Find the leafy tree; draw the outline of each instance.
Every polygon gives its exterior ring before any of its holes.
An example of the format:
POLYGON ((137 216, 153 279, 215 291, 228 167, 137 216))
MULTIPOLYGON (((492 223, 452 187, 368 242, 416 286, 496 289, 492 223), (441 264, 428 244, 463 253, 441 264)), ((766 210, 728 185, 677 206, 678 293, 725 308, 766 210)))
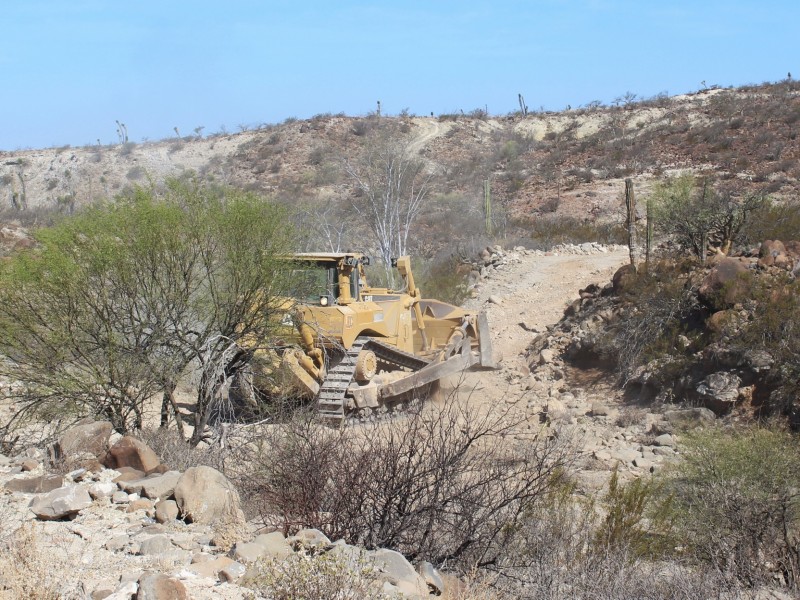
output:
POLYGON ((38 248, 15 256, 0 272, 0 349, 7 359, 0 363, 0 373, 26 385, 20 417, 33 412, 62 413, 68 405, 78 415, 88 412, 109 418, 119 432, 141 427, 144 402, 159 390, 175 410, 172 394, 179 378, 191 366, 200 376, 192 442, 197 443, 217 406, 221 384, 248 358, 237 342, 267 343, 287 280, 288 263, 279 258, 291 248, 292 240, 284 210, 252 194, 208 186, 195 181, 174 181, 163 189, 137 188, 114 203, 102 204, 37 233, 38 248))
POLYGON ((708 179, 697 179, 691 175, 683 175, 658 184, 655 188, 654 194, 658 204, 657 220, 662 230, 671 235, 682 249, 689 250, 702 260, 710 248, 727 255, 738 240, 751 213, 763 205, 765 198, 762 194, 740 194, 736 189, 716 189, 708 179))

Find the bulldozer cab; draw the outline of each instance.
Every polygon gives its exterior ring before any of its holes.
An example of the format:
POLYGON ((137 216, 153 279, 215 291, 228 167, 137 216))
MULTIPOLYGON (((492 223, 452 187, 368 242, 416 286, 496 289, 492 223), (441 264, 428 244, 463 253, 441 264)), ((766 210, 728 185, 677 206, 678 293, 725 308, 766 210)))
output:
POLYGON ((370 258, 356 253, 302 253, 292 256, 295 265, 293 272, 293 289, 290 293, 294 299, 304 304, 320 306, 346 305, 362 300, 361 292, 366 283, 363 266, 370 264, 370 258))

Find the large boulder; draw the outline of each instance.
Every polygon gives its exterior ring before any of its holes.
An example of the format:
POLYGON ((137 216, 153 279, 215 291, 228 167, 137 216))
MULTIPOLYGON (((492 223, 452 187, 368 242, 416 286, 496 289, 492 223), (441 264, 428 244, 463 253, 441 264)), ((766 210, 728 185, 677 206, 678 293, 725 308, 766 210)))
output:
POLYGON ((215 524, 229 520, 242 522, 244 518, 240 506, 239 496, 233 485, 222 473, 208 466, 200 466, 187 469, 179 479, 174 490, 174 496, 183 518, 188 522, 204 524, 215 524))
POLYGON ((158 472, 161 465, 158 457, 153 450, 142 441, 130 436, 124 436, 115 444, 109 450, 104 463, 106 467, 113 469, 124 467, 131 467, 145 473, 158 472))
POLYGON ((85 423, 74 426, 66 431, 56 443, 54 448, 56 459, 68 459, 73 456, 84 454, 90 454, 98 460, 104 460, 109 448, 109 441, 112 431, 112 424, 107 421, 98 421, 85 423))
POLYGON ((613 276, 612 281, 614 294, 618 295, 624 292, 629 287, 632 285, 636 278, 636 271, 632 264, 626 264, 618 269, 613 276))
POLYGON ((146 572, 139 578, 138 585, 138 591, 136 595, 136 600, 188 600, 189 596, 182 582, 176 579, 171 578, 162 573, 146 572))
POLYGON ((92 504, 92 500, 86 489, 77 485, 72 485, 57 489, 35 500, 30 507, 33 513, 41 520, 57 520, 74 518, 79 512, 92 504))
POLYGON ((182 474, 177 471, 169 471, 162 474, 154 474, 143 478, 130 481, 119 482, 120 488, 129 493, 137 493, 143 496, 154 500, 161 499, 168 499, 173 495, 174 489, 182 474))
POLYGON ((32 494, 47 493, 62 487, 64 482, 62 475, 50 474, 44 474, 30 478, 18 478, 9 480, 5 485, 5 489, 12 492, 28 493, 32 494))
POLYGON ((777 262, 775 261, 783 262, 782 259, 786 257, 786 249, 783 243, 779 240, 765 240, 761 245, 759 251, 759 258, 758 265, 764 267, 772 266, 777 262))
POLYGON ((704 279, 699 288, 698 293, 703 302, 712 307, 722 309, 732 306, 746 298, 747 288, 745 277, 749 270, 746 262, 733 258, 726 257, 719 260, 704 279))
POLYGON ((729 411, 736 402, 739 396, 739 389, 741 385, 741 378, 737 375, 733 373, 723 371, 708 375, 697 387, 696 390, 705 403, 712 410, 719 414, 723 414, 729 411))
POLYGON ((387 549, 379 549, 368 554, 378 570, 378 578, 395 586, 406 596, 419 597, 428 596, 428 586, 425 580, 418 574, 414 568, 403 555, 395 551, 387 549))

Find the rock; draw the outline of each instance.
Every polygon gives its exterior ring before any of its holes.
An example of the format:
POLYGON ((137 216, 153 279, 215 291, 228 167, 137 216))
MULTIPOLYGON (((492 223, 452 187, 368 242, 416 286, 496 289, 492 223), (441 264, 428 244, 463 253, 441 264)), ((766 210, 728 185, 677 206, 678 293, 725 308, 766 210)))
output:
POLYGON ((675 456, 675 451, 672 447, 666 446, 661 446, 659 447, 654 447, 652 450, 655 456, 675 456))
POLYGON ((261 545, 267 555, 279 558, 283 558, 292 553, 292 549, 282 534, 278 531, 267 534, 261 534, 255 537, 254 543, 261 545))
POLYGON ((696 390, 703 400, 708 404, 710 408, 716 412, 723 413, 727 412, 735 403, 739 396, 739 388, 741 384, 741 379, 733 373, 723 371, 708 375, 697 387, 696 390))
POLYGON ((260 544, 253 542, 237 542, 231 552, 231 558, 243 564, 253 563, 266 554, 265 548, 260 544))
POLYGON ((175 499, 182 516, 188 522, 204 524, 212 524, 227 520, 244 522, 244 516, 241 510, 238 493, 233 486, 223 474, 208 466, 191 467, 180 477, 174 490, 175 499))
POLYGON ((747 287, 744 277, 749 271, 747 265, 738 259, 726 257, 721 259, 711 270, 699 287, 698 294, 702 301, 709 306, 722 309, 732 306, 746 297, 747 287))
POLYGON ((112 424, 107 421, 95 421, 76 425, 66 431, 54 446, 54 460, 63 460, 68 463, 81 464, 90 457, 97 461, 104 461, 109 448, 109 440, 112 430, 112 424))
POLYGON ((539 354, 539 364, 543 365, 552 363, 555 358, 555 352, 551 349, 547 348, 542 350, 539 354))
POLYGON ((232 583, 236 583, 246 572, 246 568, 243 564, 233 561, 219 571, 218 576, 220 581, 232 583))
POLYGON ((649 472, 653 469, 654 465, 656 464, 654 460, 648 458, 640 457, 636 457, 631 463, 636 467, 642 469, 649 472))
POLYGON ((174 533, 169 537, 174 545, 184 550, 188 550, 193 551, 198 549, 199 545, 192 534, 186 533, 174 533))
POLYGON ((501 305, 503 303, 503 299, 500 296, 496 295, 493 295, 489 296, 488 301, 489 303, 497 305, 501 305))
POLYGON ((147 446, 144 442, 130 436, 125 436, 109 449, 108 454, 104 462, 106 467, 118 470, 121 467, 131 467, 145 473, 149 473, 156 470, 160 465, 160 461, 154 451, 147 446))
POLYGON ((140 478, 140 479, 122 480, 115 479, 115 481, 118 485, 121 490, 129 494, 134 494, 141 495, 144 483, 144 478, 140 478))
POLYGON ((623 463, 624 464, 631 464, 635 460, 642 457, 641 452, 628 448, 619 448, 611 451, 611 455, 612 459, 623 463))
POLYGON ((29 472, 35 470, 39 467, 39 461, 32 459, 26 459, 21 462, 20 465, 22 472, 29 472))
POLYGON ((567 411, 564 403, 559 400, 555 398, 549 398, 547 402, 546 409, 546 413, 548 418, 552 420, 565 416, 567 411))
POLYGON ((89 487, 88 490, 89 495, 94 499, 111 498, 116 491, 118 491, 118 487, 115 483, 109 482, 96 482, 89 487))
POLYGON ((61 475, 41 475, 30 478, 18 478, 9 480, 5 485, 5 489, 12 492, 27 493, 31 494, 46 493, 61 488, 64 482, 61 475))
POLYGON ((119 474, 111 480, 117 483, 144 479, 146 475, 143 471, 129 467, 118 467, 112 470, 119 474))
POLYGON ((142 482, 142 487, 141 491, 142 495, 153 500, 160 499, 166 499, 172 496, 176 485, 182 473, 176 471, 169 471, 163 474, 146 478, 142 482))
POLYGON ((347 563, 347 565, 354 569, 359 569, 363 566, 364 558, 366 551, 359 547, 346 544, 343 540, 339 540, 333 543, 332 547, 328 550, 327 554, 341 559, 347 563))
POLYGON ((189 566, 187 570, 198 575, 200 577, 204 577, 214 579, 218 579, 220 572, 235 562, 232 559, 226 556, 218 556, 218 557, 200 562, 194 562, 189 566))
POLYGON ((151 517, 155 515, 155 510, 153 501, 149 499, 139 498, 131 501, 126 510, 126 513, 132 513, 142 509, 146 514, 151 517))
POLYGON ((107 596, 105 600, 131 600, 138 593, 138 583, 134 581, 121 582, 112 595, 107 596))
POLYGON ((161 573, 145 572, 140 578, 138 582, 138 591, 136 596, 136 600, 188 600, 189 597, 183 584, 178 580, 169 577, 161 573))
POLYGON ((445 585, 443 580, 438 571, 434 568, 432 564, 426 561, 422 561, 417 568, 419 574, 426 583, 431 594, 438 596, 444 592, 445 585))
POLYGON ((408 595, 427 595, 428 588, 426 583, 416 572, 413 567, 403 555, 398 552, 387 549, 379 549, 369 554, 373 562, 383 575, 383 579, 396 586, 404 593, 408 595))
POLYGON ((713 423, 716 418, 715 414, 711 410, 701 407, 696 408, 682 409, 668 411, 664 413, 664 417, 672 426, 682 429, 691 429, 707 425, 713 423))
POLYGON ((167 537, 163 535, 156 535, 143 540, 140 544, 138 554, 143 556, 162 555, 167 553, 174 549, 175 547, 167 537))
POLYGON ((108 540, 104 545, 106 549, 113 552, 121 550, 130 544, 130 540, 129 536, 125 535, 117 535, 108 540))
POLYGON ((633 283, 636 277, 636 273, 634 268, 630 263, 619 268, 612 277, 613 292, 618 295, 626 290, 625 289, 633 283))
POLYGON ((89 596, 90 600, 105 600, 113 594, 113 589, 105 588, 100 588, 93 590, 89 596))
POLYGON ((117 491, 112 494, 111 501, 114 504, 123 504, 129 502, 130 498, 126 492, 121 491, 117 491))
POLYGON ((761 245, 759 252, 759 257, 758 265, 762 267, 767 267, 775 265, 777 263, 785 263, 788 258, 785 245, 780 240, 765 240, 761 245))
POLYGON ((34 500, 30 508, 39 519, 44 520, 70 519, 77 515, 80 511, 92 505, 92 500, 85 488, 75 485, 62 487, 34 500))
POLYGON ((155 505, 155 518, 158 523, 166 523, 178 519, 180 512, 177 503, 173 500, 162 500, 155 505))
POLYGON ((286 541, 293 547, 299 546, 327 546, 331 544, 330 539, 323 533, 316 529, 302 529, 293 536, 289 537, 286 541))
POLYGON ((656 446, 667 447, 674 447, 676 444, 674 437, 670 434, 666 433, 656 437, 654 441, 656 446))

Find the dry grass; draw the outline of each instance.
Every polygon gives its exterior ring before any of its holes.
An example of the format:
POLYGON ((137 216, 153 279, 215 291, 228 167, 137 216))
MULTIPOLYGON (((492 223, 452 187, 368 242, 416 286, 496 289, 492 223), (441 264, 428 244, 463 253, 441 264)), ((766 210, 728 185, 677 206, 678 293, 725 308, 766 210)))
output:
MULTIPOLYGON (((82 599, 85 595, 78 580, 74 578, 75 570, 66 555, 48 550, 44 548, 42 532, 36 524, 26 523, 11 533, 7 533, 0 542, 4 547, 0 555, 0 599, 60 600, 82 599)), ((7 522, 3 518, 3 528, 7 527, 7 522)))

